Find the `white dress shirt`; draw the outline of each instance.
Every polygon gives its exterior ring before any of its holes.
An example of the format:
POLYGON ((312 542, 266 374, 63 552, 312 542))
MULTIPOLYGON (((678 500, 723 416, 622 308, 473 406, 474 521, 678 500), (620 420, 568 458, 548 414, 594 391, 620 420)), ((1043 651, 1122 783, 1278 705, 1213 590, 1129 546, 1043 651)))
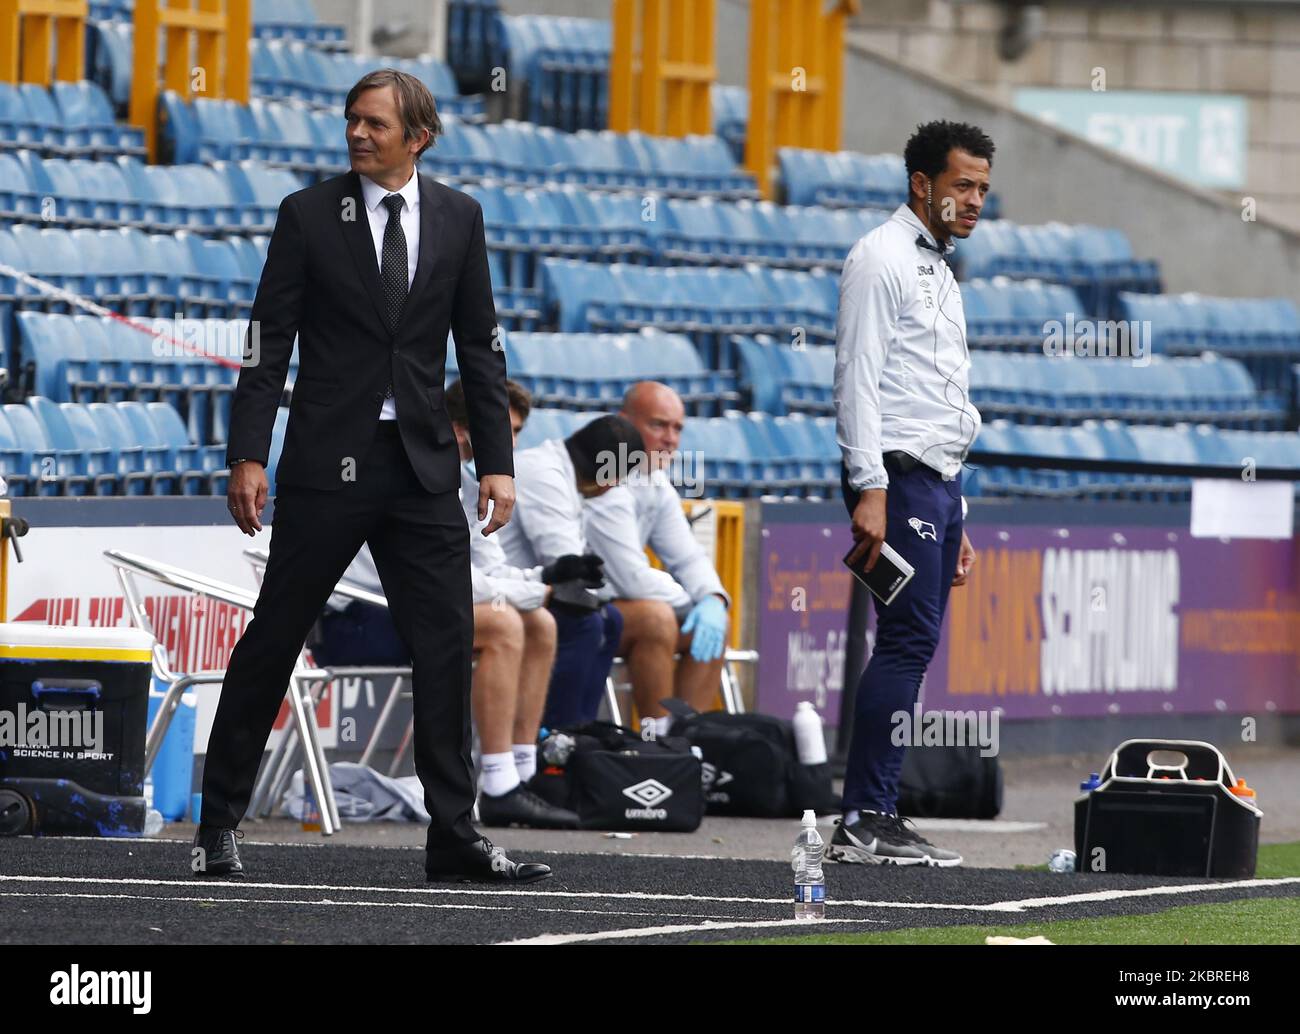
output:
MULTIPOLYGON (((366 210, 376 254, 377 268, 382 270, 382 258, 383 240, 389 217, 388 209, 381 202, 391 193, 399 193, 404 201, 399 218, 405 237, 408 261, 408 289, 413 282, 418 261, 420 228, 419 209, 419 184, 418 173, 414 172, 407 183, 397 191, 390 191, 364 175, 360 176, 363 201, 366 210)), ((395 398, 385 398, 380 415, 381 420, 396 420, 395 398)))
POLYGON ((694 535, 678 495, 664 471, 656 470, 648 478, 636 472, 623 484, 598 497, 585 501, 584 530, 590 549, 605 560, 604 575, 616 598, 661 600, 671 605, 680 620, 698 602, 714 593, 731 603, 710 560, 694 535), (652 567, 644 550, 649 544, 665 568, 652 567))
POLYGON ((541 580, 542 567, 521 568, 510 564, 500 541, 504 529, 499 529, 490 536, 483 536, 480 531, 488 521, 479 521, 477 515, 479 484, 472 461, 462 464, 462 481, 460 496, 470 533, 470 552, 473 598, 474 604, 490 603, 499 597, 518 610, 527 611, 540 607, 545 601, 548 588, 541 580))
POLYGON ((848 471, 849 484, 859 490, 888 487, 882 452, 905 451, 945 477, 955 478, 981 427, 981 417, 969 398, 969 358, 960 290, 951 269, 938 253, 934 236, 906 205, 900 206, 886 222, 861 238, 847 256, 841 273, 834 383, 837 437, 848 471), (931 246, 923 249, 916 241, 919 235, 931 246))

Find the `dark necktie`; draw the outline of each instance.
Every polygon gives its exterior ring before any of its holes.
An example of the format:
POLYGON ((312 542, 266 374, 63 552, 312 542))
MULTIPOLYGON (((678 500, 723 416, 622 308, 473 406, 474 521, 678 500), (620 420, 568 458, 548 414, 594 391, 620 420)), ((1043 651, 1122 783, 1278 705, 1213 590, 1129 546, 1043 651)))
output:
MULTIPOLYGON (((408 292, 408 251, 400 217, 404 199, 398 194, 390 194, 381 201, 388 211, 389 215, 383 238, 380 269, 385 311, 384 315, 390 334, 396 331, 408 292)), ((394 397, 391 384, 386 388, 385 397, 394 397)))

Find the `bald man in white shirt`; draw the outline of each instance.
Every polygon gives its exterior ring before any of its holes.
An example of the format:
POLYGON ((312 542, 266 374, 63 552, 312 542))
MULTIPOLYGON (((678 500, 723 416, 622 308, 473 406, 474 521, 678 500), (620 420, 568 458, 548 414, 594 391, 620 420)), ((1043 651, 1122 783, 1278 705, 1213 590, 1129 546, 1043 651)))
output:
POLYGON ((669 721, 660 700, 678 697, 700 712, 715 709, 725 652, 731 602, 707 554, 695 537, 667 471, 679 447, 685 419, 685 405, 671 386, 648 380, 631 386, 619 411, 642 435, 651 471, 584 504, 584 527, 590 548, 605 560, 604 572, 624 621, 624 649, 639 716, 657 719, 659 731, 665 731, 669 721), (644 549, 652 548, 664 568, 652 567, 644 549))

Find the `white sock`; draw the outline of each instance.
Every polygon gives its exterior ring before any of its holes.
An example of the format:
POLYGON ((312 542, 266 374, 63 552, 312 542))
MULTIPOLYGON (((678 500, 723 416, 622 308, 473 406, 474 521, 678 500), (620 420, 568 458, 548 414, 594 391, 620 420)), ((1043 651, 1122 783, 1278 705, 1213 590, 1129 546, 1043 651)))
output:
POLYGON ((498 797, 509 793, 521 783, 516 767, 513 753, 508 751, 494 754, 483 754, 481 758, 481 782, 483 792, 490 796, 498 797))
POLYGON ((535 773, 537 767, 536 762, 537 746, 534 742, 529 744, 516 744, 512 746, 513 757, 519 780, 523 782, 529 781, 535 773))
POLYGON ((843 817, 843 825, 847 826, 855 824, 860 820, 860 812, 856 809, 845 811, 843 817))

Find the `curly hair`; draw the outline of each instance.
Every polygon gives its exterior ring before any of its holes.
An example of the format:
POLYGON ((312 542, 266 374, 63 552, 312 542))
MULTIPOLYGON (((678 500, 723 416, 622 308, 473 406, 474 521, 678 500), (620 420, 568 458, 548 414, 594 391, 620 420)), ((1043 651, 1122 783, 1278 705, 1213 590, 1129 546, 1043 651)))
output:
POLYGON ((908 178, 918 171, 933 179, 946 169, 949 152, 955 148, 965 151, 976 157, 988 160, 991 167, 995 147, 992 139, 978 127, 971 124, 937 120, 919 126, 907 143, 903 154, 908 178))

